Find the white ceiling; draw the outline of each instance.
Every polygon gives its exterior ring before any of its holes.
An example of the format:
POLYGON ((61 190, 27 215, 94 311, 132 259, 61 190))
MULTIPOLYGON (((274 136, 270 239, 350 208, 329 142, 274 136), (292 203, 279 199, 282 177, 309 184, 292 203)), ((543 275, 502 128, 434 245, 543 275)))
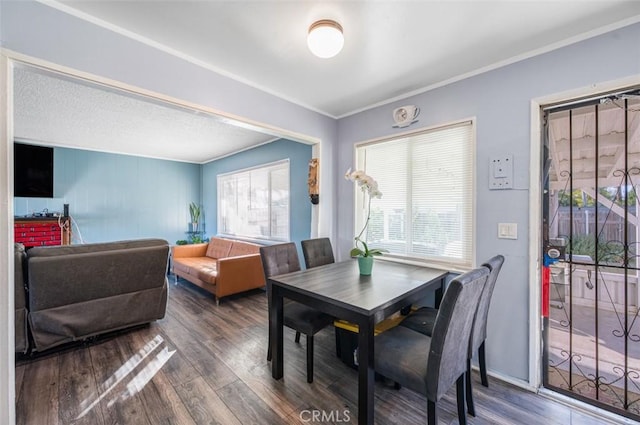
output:
MULTIPOLYGON (((342 117, 558 47, 621 26, 640 21, 640 1, 603 0, 401 1, 224 1, 208 0, 116 1, 72 0, 47 4, 149 44, 228 76, 334 118, 342 117), (325 18, 338 20, 344 28, 345 47, 339 55, 330 59, 318 59, 306 48, 306 33, 311 22, 325 18)), ((15 135, 19 139, 47 144, 202 163, 273 140, 278 136, 210 115, 196 113, 103 87, 76 81, 28 68, 16 70, 15 99, 15 135)))
POLYGON ((127 0, 112 1, 62 0, 64 5, 122 29, 126 32, 160 44, 220 72, 330 116, 341 117, 390 99, 442 83, 448 80, 527 55, 621 21, 640 16, 640 2, 615 0, 553 0, 531 1, 514 0, 424 1, 259 1, 172 0, 154 1, 127 0), (318 59, 307 50, 306 37, 309 25, 318 19, 335 19, 344 27, 345 47, 339 55, 330 59, 318 59))
POLYGON ((25 67, 17 67, 14 73, 14 131, 16 138, 20 140, 64 147, 76 148, 198 163, 203 163, 278 139, 272 134, 246 129, 226 119, 207 114, 203 114, 114 90, 25 67))

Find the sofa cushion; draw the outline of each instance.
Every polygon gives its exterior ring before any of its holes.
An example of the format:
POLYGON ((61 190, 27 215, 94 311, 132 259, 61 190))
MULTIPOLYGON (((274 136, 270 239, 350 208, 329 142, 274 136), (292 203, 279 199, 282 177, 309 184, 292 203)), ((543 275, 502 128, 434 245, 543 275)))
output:
POLYGON ((217 262, 211 262, 201 266, 194 270, 195 272, 195 276, 202 281, 211 284, 215 284, 217 279, 217 262))
POLYGON ((183 274, 187 274, 193 276, 206 283, 215 284, 217 275, 217 260, 207 257, 187 257, 185 258, 179 258, 175 260, 173 265, 174 271, 183 274))
POLYGON ((175 274, 176 273, 189 274, 191 267, 189 264, 192 258, 188 257, 186 258, 181 258, 172 260, 172 268, 175 274))
POLYGON ((220 258, 224 258, 228 257, 233 243, 233 241, 219 238, 211 238, 207 249, 206 256, 215 259, 220 258))
POLYGON ((244 242, 234 241, 229 254, 229 257, 241 256, 246 255, 255 254, 259 254, 259 250, 260 246, 255 244, 244 242))

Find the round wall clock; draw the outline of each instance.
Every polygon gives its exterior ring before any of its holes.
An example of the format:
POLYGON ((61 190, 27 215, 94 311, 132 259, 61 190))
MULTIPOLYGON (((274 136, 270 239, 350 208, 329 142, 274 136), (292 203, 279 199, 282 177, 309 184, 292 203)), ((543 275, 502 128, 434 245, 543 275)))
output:
POLYGON ((397 108, 394 112, 394 118, 395 122, 399 123, 404 122, 408 119, 408 113, 406 109, 407 108, 402 107, 401 108, 397 108))

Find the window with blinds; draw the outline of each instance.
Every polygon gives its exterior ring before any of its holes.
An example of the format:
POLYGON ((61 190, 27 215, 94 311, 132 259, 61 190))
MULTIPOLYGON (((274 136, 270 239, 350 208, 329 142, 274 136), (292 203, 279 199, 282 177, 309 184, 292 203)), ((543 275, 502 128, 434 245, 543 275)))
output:
MULTIPOLYGON (((434 129, 399 138, 358 146, 356 154, 358 167, 377 181, 383 198, 372 200, 370 219, 365 238, 370 247, 388 249, 390 256, 463 267, 471 267, 473 262, 474 154, 474 125, 471 120, 434 129)), ((356 230, 362 229, 366 220, 367 206, 364 195, 359 189, 356 193, 356 230)))
POLYGON ((218 176, 217 180, 218 202, 218 233, 224 236, 242 237, 285 241, 289 241, 289 161, 285 160, 250 169, 218 176))

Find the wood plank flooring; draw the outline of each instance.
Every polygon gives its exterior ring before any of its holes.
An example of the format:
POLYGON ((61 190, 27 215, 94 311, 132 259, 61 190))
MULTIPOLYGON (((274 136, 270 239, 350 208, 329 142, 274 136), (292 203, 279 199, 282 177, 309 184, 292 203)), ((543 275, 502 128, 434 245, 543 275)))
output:
MULTIPOLYGON (((335 356, 334 329, 325 329, 315 337, 315 371, 313 384, 307 384, 304 336, 301 344, 294 344, 294 333, 286 328, 284 379, 276 381, 271 378, 270 365, 266 360, 267 328, 266 295, 260 290, 225 299, 218 307, 211 296, 182 280, 178 285, 170 284, 168 312, 163 320, 84 346, 78 346, 33 358, 19 359, 16 368, 16 415, 18 425, 95 424, 100 425, 123 424, 210 424, 233 425, 260 424, 357 423, 357 372, 344 364, 335 356)), ((563 424, 602 424, 606 422, 545 398, 490 378, 490 388, 481 387, 478 376, 474 376, 476 417, 467 419, 469 424, 563 424)), ((426 402, 423 397, 404 388, 398 391, 381 383, 376 383, 375 424, 426 424, 426 402)), ((438 404, 439 424, 457 424, 454 388, 438 404)))

